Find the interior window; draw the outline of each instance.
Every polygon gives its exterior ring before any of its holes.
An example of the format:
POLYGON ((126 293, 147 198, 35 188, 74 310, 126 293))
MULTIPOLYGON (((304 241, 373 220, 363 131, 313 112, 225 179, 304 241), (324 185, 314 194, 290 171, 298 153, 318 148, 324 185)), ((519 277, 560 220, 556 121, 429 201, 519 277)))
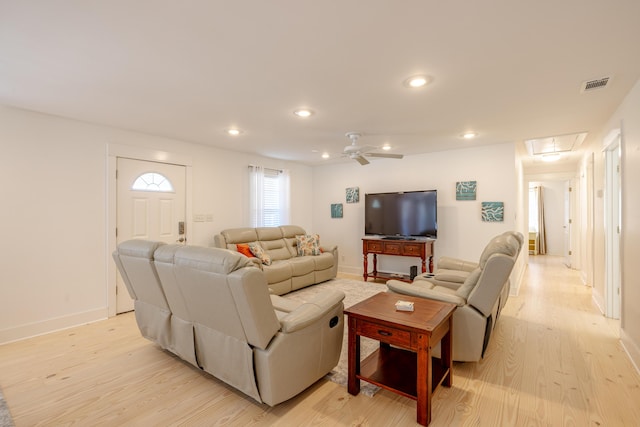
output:
POLYGON ((173 186, 167 177, 161 174, 153 172, 148 172, 139 176, 134 182, 131 188, 133 190, 144 191, 167 192, 173 192, 174 190, 173 186))

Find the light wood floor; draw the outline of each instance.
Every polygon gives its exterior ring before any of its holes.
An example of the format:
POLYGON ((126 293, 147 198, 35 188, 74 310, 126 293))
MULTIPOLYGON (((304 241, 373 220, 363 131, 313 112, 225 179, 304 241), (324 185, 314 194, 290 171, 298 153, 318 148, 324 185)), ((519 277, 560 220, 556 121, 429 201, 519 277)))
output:
MULTIPOLYGON (((349 395, 344 388, 323 379, 297 397, 273 408, 260 404, 165 352, 140 336, 133 315, 126 314, 108 320, 15 343, 0 346, 0 385, 17 426, 54 425, 106 426, 223 425, 241 426, 262 425, 297 426, 415 426, 415 402, 383 390, 372 397, 349 395)), ((618 340, 619 323, 602 317, 591 300, 590 289, 581 284, 576 272, 566 269, 558 257, 532 257, 519 296, 510 298, 498 322, 485 359, 478 363, 455 364, 453 388, 439 388, 434 395, 432 426, 640 426, 640 377, 631 365, 618 340)))

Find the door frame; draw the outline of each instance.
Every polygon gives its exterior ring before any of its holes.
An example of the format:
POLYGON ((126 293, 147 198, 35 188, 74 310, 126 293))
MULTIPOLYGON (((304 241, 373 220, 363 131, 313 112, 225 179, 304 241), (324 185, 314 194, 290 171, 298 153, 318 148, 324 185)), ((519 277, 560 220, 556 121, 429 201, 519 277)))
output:
POLYGON ((622 287, 621 232, 622 224, 620 220, 621 216, 621 171, 614 170, 615 163, 621 168, 622 137, 620 129, 613 129, 604 140, 605 168, 605 204, 604 208, 605 224, 604 230, 605 234, 605 316, 619 320, 621 312, 622 287))
POLYGON ((117 202, 117 182, 116 178, 117 158, 121 157, 139 160, 179 165, 185 167, 186 178, 185 183, 185 210, 186 232, 187 242, 191 237, 190 233, 193 228, 192 201, 192 157, 187 155, 146 148, 116 144, 107 144, 107 164, 105 181, 107 185, 106 194, 107 217, 106 226, 106 257, 107 309, 108 317, 116 316, 116 281, 117 269, 111 255, 116 248, 117 202))

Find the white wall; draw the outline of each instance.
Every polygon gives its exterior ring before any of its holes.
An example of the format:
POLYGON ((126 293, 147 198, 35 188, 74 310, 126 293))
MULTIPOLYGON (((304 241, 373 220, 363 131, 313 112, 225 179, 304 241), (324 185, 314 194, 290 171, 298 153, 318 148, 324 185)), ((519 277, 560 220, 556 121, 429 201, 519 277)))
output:
MULTIPOLYGON (((637 217, 640 210, 640 193, 637 188, 640 178, 640 79, 613 115, 601 133, 601 137, 586 155, 587 160, 593 153, 595 160, 595 169, 601 173, 595 173, 595 224, 604 223, 603 210, 604 198, 599 196, 598 190, 604 188, 604 156, 601 145, 604 139, 612 130, 622 128, 622 157, 621 161, 622 201, 621 263, 622 269, 621 340, 636 366, 640 366, 640 297, 640 264, 637 259, 640 252, 640 222, 637 217)), ((601 226, 597 226, 593 237, 596 242, 596 264, 594 282, 594 296, 604 308, 605 291, 604 286, 604 233, 601 226)))
MULTIPOLYGON (((384 159, 374 160, 368 165, 362 166, 355 162, 313 168, 313 190, 314 231, 321 235, 321 242, 338 244, 341 257, 340 270, 362 275, 362 239, 364 232, 364 193, 422 190, 438 189, 438 239, 435 245, 435 260, 444 255, 476 260, 490 238, 504 231, 516 229, 518 175, 516 171, 514 144, 497 144, 496 145, 408 156, 401 160, 384 159), (481 222, 481 201, 503 201, 505 206, 505 222, 481 222), (478 188, 476 201, 455 201, 455 182, 477 180, 478 188), (347 187, 359 187, 361 200, 358 204, 346 204, 345 191, 347 187), (344 215, 343 219, 331 219, 329 206, 333 203, 343 203, 344 215)), ((417 258, 381 256, 379 260, 379 270, 408 273, 410 266, 420 264, 417 258)))
POLYGON ((157 137, 140 134, 0 106, 0 170, 2 205, 0 216, 5 241, 0 250, 0 343, 6 342, 107 317, 108 266, 111 261, 107 243, 107 186, 108 144, 140 147, 180 154, 192 158, 193 190, 192 213, 211 213, 214 220, 208 223, 195 223, 190 238, 191 244, 210 245, 213 234, 225 228, 243 226, 243 213, 246 209, 247 164, 256 163, 271 167, 290 169, 292 178, 292 199, 297 201, 292 208, 292 222, 308 228, 313 225, 311 167, 157 137))

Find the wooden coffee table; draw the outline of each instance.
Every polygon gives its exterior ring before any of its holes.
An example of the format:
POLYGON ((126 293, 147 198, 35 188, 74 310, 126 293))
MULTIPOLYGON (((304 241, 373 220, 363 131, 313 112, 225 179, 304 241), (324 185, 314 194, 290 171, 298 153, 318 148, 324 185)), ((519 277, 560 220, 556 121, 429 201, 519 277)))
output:
POLYGON ((427 426, 431 420, 431 393, 441 384, 450 388, 452 381, 452 315, 456 307, 454 304, 397 294, 381 292, 343 311, 348 315, 348 392, 356 396, 360 390, 360 379, 417 401, 417 423, 427 426), (380 341, 380 347, 364 360, 360 362, 360 335, 380 341), (399 300, 414 302, 414 312, 396 311, 395 304, 399 300), (441 342, 441 359, 432 358, 431 354, 432 348, 441 342))

